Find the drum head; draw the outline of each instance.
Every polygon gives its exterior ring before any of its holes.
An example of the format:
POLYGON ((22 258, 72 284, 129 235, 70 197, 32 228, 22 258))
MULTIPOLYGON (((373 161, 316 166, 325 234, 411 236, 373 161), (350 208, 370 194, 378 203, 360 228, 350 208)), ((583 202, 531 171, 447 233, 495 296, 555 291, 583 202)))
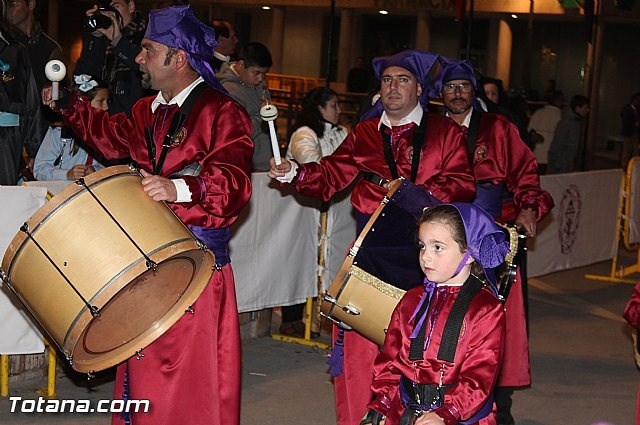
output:
MULTIPOLYGON (((82 372, 101 370, 121 362, 134 355, 159 337, 175 323, 198 297, 210 279, 215 257, 208 251, 192 250, 168 259, 159 264, 155 270, 149 269, 121 289, 100 308, 100 316, 90 319, 77 341, 72 354, 72 368, 82 372)), ((101 297, 97 297, 92 305, 98 304, 101 297)), ((85 319, 91 317, 86 311, 83 315, 85 319)), ((85 321, 80 319, 77 328, 82 327, 81 323, 85 321)))

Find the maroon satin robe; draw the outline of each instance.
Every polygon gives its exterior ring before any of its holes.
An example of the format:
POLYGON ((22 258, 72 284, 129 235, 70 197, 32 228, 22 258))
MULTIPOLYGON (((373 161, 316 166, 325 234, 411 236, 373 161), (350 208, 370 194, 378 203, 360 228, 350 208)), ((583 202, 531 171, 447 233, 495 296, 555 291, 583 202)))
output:
MULTIPOLYGON (((422 287, 413 288, 406 293, 394 310, 382 350, 375 360, 373 386, 374 398, 369 407, 387 416, 386 425, 396 425, 404 411, 400 398, 399 385, 401 376, 422 384, 439 384, 442 367, 444 367, 443 384, 454 384, 445 394, 443 406, 433 411, 449 425, 471 418, 482 408, 492 393, 498 374, 504 340, 505 316, 502 303, 484 287, 473 299, 465 315, 461 329, 453 364, 437 359, 446 322, 454 302, 460 292, 461 286, 438 285, 432 297, 430 311, 427 317, 426 336, 431 335, 424 353, 422 362, 409 361, 410 336, 414 329, 414 320, 410 319, 417 306, 424 291, 422 287)), ((485 425, 496 425, 495 411, 477 423, 485 425)))
MULTIPOLYGON (((143 350, 144 357, 139 360, 132 358, 118 367, 114 398, 122 398, 124 372, 128 364, 130 399, 149 399, 151 407, 150 413, 132 414, 132 425, 186 424, 195 425, 232 425, 240 423, 240 338, 232 266, 228 264, 214 272, 206 288, 193 306, 196 314, 186 314, 163 335, 143 350)), ((208 87, 196 101, 184 125, 186 134, 179 144, 170 149, 160 174, 166 177, 197 161, 203 167, 198 177, 184 177, 192 193, 192 203, 168 203, 185 224, 213 228, 228 227, 236 220, 240 211, 251 197, 250 175, 253 146, 251 139, 251 124, 243 108, 229 97, 208 87)), ((151 172, 152 168, 145 138, 145 128, 152 129, 154 115, 151 110, 152 97, 142 99, 135 104, 130 120, 122 113, 110 117, 103 111, 91 108, 88 99, 80 97, 72 99, 71 107, 62 111, 65 120, 79 136, 108 159, 130 156, 142 168, 151 172)), ((154 136, 158 158, 162 149, 161 143, 173 114, 178 111, 175 107, 158 125, 162 126, 154 136)), ((113 424, 123 423, 119 415, 113 415, 113 424)))
MULTIPOLYGON (((636 330, 640 329, 640 282, 634 286, 630 299, 623 312, 623 316, 628 323, 636 330)), ((637 395, 636 420, 636 425, 640 424, 640 386, 637 395)))
MULTIPOLYGON (((362 172, 372 172, 391 181, 392 177, 384 156, 382 137, 378 129, 379 117, 361 122, 355 126, 333 154, 323 157, 319 163, 309 163, 301 165, 295 187, 302 194, 326 200, 349 185, 362 172)), ((421 160, 415 183, 422 186, 434 196, 444 202, 472 200, 475 190, 475 185, 462 132, 454 122, 438 114, 428 113, 424 144, 421 151, 421 160)), ((376 345, 355 332, 345 332, 344 339, 343 373, 334 378, 334 387, 338 425, 359 425, 371 397, 372 366, 379 349, 376 345)), ((358 211, 368 215, 373 213, 388 191, 382 187, 361 179, 355 183, 350 201, 358 211)), ((412 139, 415 128, 404 132, 392 150, 400 176, 410 179, 411 163, 413 152, 412 139)), ((337 333, 334 328, 334 341, 337 333)))
MULTIPOLYGON (((518 212, 525 208, 534 210, 538 221, 545 217, 554 205, 553 200, 548 192, 541 188, 535 156, 520 138, 517 128, 505 117, 498 114, 482 113, 476 146, 473 156, 474 174, 477 181, 490 181, 496 183, 503 183, 508 191, 513 194, 513 208, 503 208, 503 211, 510 210, 513 215, 495 218, 503 222, 515 220, 518 212)), ((497 386, 522 387, 531 385, 530 363, 526 319, 520 273, 518 272, 506 302, 507 320, 505 350, 503 362, 497 386)))

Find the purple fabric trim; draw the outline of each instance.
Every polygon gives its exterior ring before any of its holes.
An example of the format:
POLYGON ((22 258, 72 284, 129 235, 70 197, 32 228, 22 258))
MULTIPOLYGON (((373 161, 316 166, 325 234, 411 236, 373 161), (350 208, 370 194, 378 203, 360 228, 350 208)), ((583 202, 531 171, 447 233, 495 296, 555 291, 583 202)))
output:
MULTIPOLYGON (((409 323, 414 319, 427 299, 430 304, 433 292, 437 285, 437 283, 430 281, 425 276, 424 283, 424 291, 422 296, 420 302, 410 318, 409 323)), ((423 315, 419 319, 418 323, 414 327, 414 329, 410 336, 411 339, 415 339, 418 335, 421 328, 428 313, 428 309, 426 309, 423 315)), ((461 261, 451 278, 455 277, 461 272, 470 256, 469 251, 465 252, 461 261)), ((429 342, 425 341, 425 349, 429 342)))
POLYGON ((335 377, 341 375, 343 372, 343 358, 344 336, 345 331, 341 329, 338 332, 338 336, 334 342, 332 351, 326 363, 326 364, 330 366, 330 376, 335 377))
POLYGON ((494 401, 493 393, 491 393, 489 397, 481 409, 474 415, 470 418, 464 421, 460 421, 460 425, 469 425, 477 422, 489 415, 491 412, 493 407, 494 401))
POLYGON ((221 267, 231 262, 230 259, 228 245, 231 235, 231 229, 227 227, 221 228, 208 228, 190 225, 189 228, 198 239, 205 243, 208 248, 212 251, 215 256, 216 264, 221 267))

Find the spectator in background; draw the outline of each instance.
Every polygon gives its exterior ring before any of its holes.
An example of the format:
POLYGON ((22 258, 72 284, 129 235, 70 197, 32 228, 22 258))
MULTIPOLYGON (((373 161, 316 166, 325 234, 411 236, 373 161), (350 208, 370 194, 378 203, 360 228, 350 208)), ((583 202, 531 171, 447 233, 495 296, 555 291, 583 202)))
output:
POLYGON ((506 116, 518 129, 518 133, 527 146, 532 150, 534 148, 531 144, 531 139, 527 130, 526 125, 517 114, 507 107, 506 96, 504 92, 502 81, 491 77, 484 77, 479 83, 479 98, 483 107, 486 112, 496 113, 506 116))
MULTIPOLYGON (((36 155, 33 174, 37 180, 75 180, 90 174, 105 167, 102 163, 96 159, 92 150, 85 146, 81 139, 74 135, 70 128, 65 126, 50 126, 36 155)), ((109 96, 108 86, 102 82, 98 82, 85 74, 73 77, 79 92, 89 97, 92 107, 105 111, 109 108, 108 102, 109 96)))
MULTIPOLYGON (((45 65, 51 60, 57 59, 64 62, 61 46, 51 37, 43 32, 39 21, 41 0, 9 0, 7 4, 6 16, 8 23, 14 26, 16 31, 16 39, 27 47, 36 84, 39 93, 45 85, 50 84, 45 75, 45 65)), ((49 125, 59 120, 59 116, 44 105, 40 105, 42 118, 41 122, 42 126, 40 131, 44 133, 49 125)))
POLYGON ((218 43, 214 50, 211 65, 215 72, 219 72, 222 64, 230 62, 231 58, 235 55, 237 48, 239 42, 237 36, 235 29, 229 21, 221 19, 217 19, 212 22, 212 26, 214 30, 215 36, 218 43))
POLYGON ((562 116, 562 109, 564 106, 564 94, 560 91, 555 91, 548 101, 548 104, 534 112, 530 119, 528 129, 531 134, 532 143, 536 144, 534 151, 538 164, 541 175, 545 173, 548 161, 548 151, 553 139, 555 128, 562 116))
POLYGON ((349 70, 347 80, 347 91, 355 93, 367 93, 373 76, 370 70, 366 68, 364 58, 360 57, 356 57, 355 66, 349 70))
MULTIPOLYGON (((37 152, 42 139, 43 129, 40 107, 40 95, 37 88, 27 49, 21 44, 15 40, 7 24, 3 20, 0 24, 0 60, 2 64, 0 71, 0 77, 2 81, 0 85, 0 185, 16 185, 19 179, 22 155, 25 149, 27 157, 27 168, 32 169, 33 161, 37 152)), ((5 7, 5 2, 1 2, 0 6, 5 7)))
POLYGON ((63 61, 63 56, 61 47, 55 40, 43 31, 39 22, 40 0, 11 0, 7 2, 7 8, 6 15, 8 23, 12 25, 16 28, 16 39, 27 47, 29 54, 37 87, 39 92, 48 82, 44 72, 46 63, 51 60, 55 59, 63 61))
POLYGON ((625 105, 620 115, 621 119, 621 129, 620 134, 623 139, 623 145, 621 155, 621 165, 625 170, 631 157, 638 154, 638 147, 640 131, 640 112, 638 109, 640 106, 640 92, 633 94, 629 103, 625 105))
MULTIPOLYGON (((306 94, 302 101, 302 111, 296 122, 296 128, 291 137, 286 156, 290 160, 294 160, 301 164, 311 162, 319 162, 322 157, 329 155, 341 144, 348 132, 343 126, 339 125, 339 119, 341 111, 338 101, 337 93, 328 87, 316 87, 306 94)), ((298 337, 303 337, 305 332, 305 326, 302 321, 305 303, 282 307, 282 324, 278 333, 298 337)), ((330 216, 340 223, 332 223, 326 228, 347 225, 347 221, 353 222, 351 205, 348 199, 350 191, 331 202, 329 207, 336 212, 330 216)))
POLYGON ((576 95, 572 97, 570 104, 570 110, 565 110, 562 118, 558 123, 555 129, 554 137, 548 152, 548 160, 547 173, 552 174, 567 173, 575 171, 575 163, 578 151, 584 134, 583 127, 585 120, 590 111, 589 100, 586 96, 576 95))
POLYGON ((270 167, 269 161, 273 156, 268 125, 261 117, 260 112, 261 107, 271 102, 271 96, 265 80, 265 76, 272 64, 272 57, 267 47, 263 43, 253 42, 243 47, 239 53, 237 61, 223 64, 217 76, 220 82, 228 92, 230 96, 240 103, 247 111, 252 121, 252 138, 254 145, 254 151, 252 165, 252 171, 257 172, 268 171, 270 167))
POLYGON ((146 22, 136 10, 134 0, 112 0, 108 10, 99 10, 97 5, 86 11, 87 17, 95 17, 98 13, 111 18, 111 23, 108 28, 89 29, 90 33, 85 38, 81 54, 75 69, 75 74, 84 74, 91 75, 109 84, 111 99, 109 113, 114 114, 123 112, 130 116, 133 104, 145 94, 142 87, 139 68, 135 61, 135 57, 141 50, 140 46, 146 27, 146 22))

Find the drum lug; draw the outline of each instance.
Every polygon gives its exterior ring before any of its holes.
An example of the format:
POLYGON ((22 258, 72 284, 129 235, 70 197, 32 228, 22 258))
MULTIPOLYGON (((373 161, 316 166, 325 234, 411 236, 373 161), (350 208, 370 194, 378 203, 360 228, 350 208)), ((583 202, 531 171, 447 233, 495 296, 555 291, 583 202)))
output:
POLYGON ((320 312, 320 316, 321 316, 328 319, 338 326, 340 328, 349 331, 354 329, 342 321, 337 320, 330 316, 322 312, 320 312))
POLYGON ((89 381, 95 378, 95 371, 88 371, 87 374, 87 381, 89 381))
POLYGON ((198 239, 196 239, 196 244, 200 250, 208 250, 208 248, 205 243, 198 239))
POLYGON ((360 313, 358 309, 350 305, 343 306, 339 304, 337 300, 329 294, 325 294, 324 297, 324 301, 325 301, 334 305, 342 310, 346 313, 352 315, 360 315, 360 313))
POLYGON ((149 259, 149 260, 146 261, 146 266, 148 270, 151 270, 156 271, 157 269, 157 263, 149 259))
POLYGON ((92 317, 100 317, 100 310, 99 308, 95 306, 91 306, 90 309, 90 310, 92 317))
POLYGON ((222 270, 222 266, 218 263, 215 263, 213 268, 218 271, 221 271, 222 270))
POLYGON ((65 357, 67 362, 72 366, 73 364, 73 356, 67 353, 65 353, 65 357))
POLYGON ((189 306, 185 311, 185 313, 195 314, 195 310, 191 307, 193 306, 189 306))
POLYGON ((142 349, 139 350, 135 352, 136 360, 139 360, 145 356, 143 352, 142 354, 142 349))

